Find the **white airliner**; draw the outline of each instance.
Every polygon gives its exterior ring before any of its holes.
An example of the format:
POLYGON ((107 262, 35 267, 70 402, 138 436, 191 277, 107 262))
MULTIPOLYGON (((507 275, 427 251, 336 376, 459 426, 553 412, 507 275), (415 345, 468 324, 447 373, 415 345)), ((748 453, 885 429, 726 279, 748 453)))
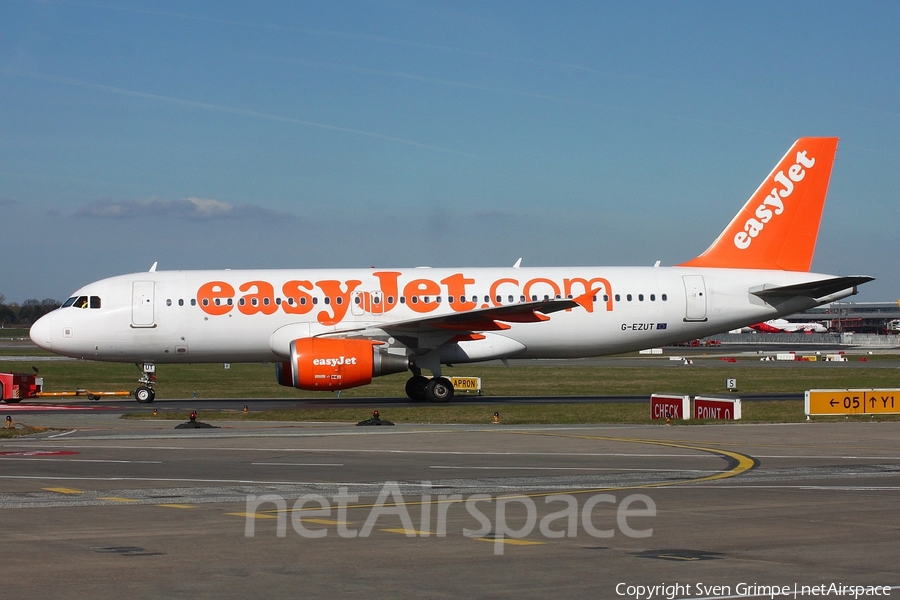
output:
POLYGON ((827 327, 820 322, 791 322, 784 319, 774 319, 748 326, 750 330, 754 330, 765 333, 827 333, 827 327))
POLYGON ((803 138, 797 141, 713 244, 700 256, 674 267, 590 267, 513 268, 157 271, 155 263, 150 271, 105 279, 80 288, 57 310, 36 321, 29 335, 39 347, 62 355, 93 360, 139 363, 144 371, 134 397, 141 402, 153 402, 156 363, 274 362, 279 383, 305 390, 338 390, 369 384, 372 377, 411 370, 405 391, 411 398, 445 402, 454 395, 450 380, 442 376, 442 366, 498 359, 587 357, 632 351, 718 333, 788 315, 855 294, 857 286, 873 279, 866 276, 840 277, 809 272, 838 138, 803 138))

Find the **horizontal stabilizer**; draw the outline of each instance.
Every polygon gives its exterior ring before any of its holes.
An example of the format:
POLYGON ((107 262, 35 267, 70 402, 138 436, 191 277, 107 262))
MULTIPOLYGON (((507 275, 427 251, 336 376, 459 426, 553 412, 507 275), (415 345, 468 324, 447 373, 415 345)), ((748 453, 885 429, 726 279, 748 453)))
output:
POLYGON ((770 287, 759 290, 751 290, 751 293, 764 300, 778 300, 793 297, 807 297, 815 299, 826 297, 873 280, 873 277, 865 276, 850 276, 846 277, 839 277, 785 286, 770 287))

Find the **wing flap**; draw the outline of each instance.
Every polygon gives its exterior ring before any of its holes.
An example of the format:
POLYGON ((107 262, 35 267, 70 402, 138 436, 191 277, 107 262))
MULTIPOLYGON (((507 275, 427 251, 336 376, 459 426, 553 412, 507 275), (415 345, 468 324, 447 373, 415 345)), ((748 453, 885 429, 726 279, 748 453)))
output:
POLYGON ((414 334, 437 330, 463 332, 494 331, 505 330, 511 327, 505 323, 535 323, 549 320, 548 314, 581 306, 577 298, 528 302, 503 306, 486 308, 394 323, 381 326, 385 331, 392 334, 414 334))

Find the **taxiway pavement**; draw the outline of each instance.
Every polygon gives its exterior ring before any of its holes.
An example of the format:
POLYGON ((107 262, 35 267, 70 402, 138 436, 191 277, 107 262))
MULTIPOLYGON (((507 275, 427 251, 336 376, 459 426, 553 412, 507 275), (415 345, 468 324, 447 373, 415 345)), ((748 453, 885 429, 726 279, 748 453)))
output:
POLYGON ((514 597, 617 598, 632 585, 692 585, 677 597, 722 597, 711 585, 736 595, 740 585, 900 585, 900 515, 900 423, 814 423, 766 425, 515 427, 502 425, 358 427, 348 425, 214 422, 219 428, 176 430, 172 421, 123 421, 112 413, 92 412, 27 415, 29 424, 62 428, 36 436, 0 441, 0 532, 4 598, 241 597, 514 597))

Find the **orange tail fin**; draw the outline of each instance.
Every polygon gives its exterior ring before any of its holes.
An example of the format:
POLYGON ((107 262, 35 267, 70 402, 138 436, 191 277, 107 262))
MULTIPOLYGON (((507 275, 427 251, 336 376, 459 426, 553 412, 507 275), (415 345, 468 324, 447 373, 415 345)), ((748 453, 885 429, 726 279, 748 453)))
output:
POLYGON ((678 266, 787 270, 792 271, 809 271, 812 261, 827 190, 839 138, 800 138, 791 148, 722 233, 703 254, 678 266))

